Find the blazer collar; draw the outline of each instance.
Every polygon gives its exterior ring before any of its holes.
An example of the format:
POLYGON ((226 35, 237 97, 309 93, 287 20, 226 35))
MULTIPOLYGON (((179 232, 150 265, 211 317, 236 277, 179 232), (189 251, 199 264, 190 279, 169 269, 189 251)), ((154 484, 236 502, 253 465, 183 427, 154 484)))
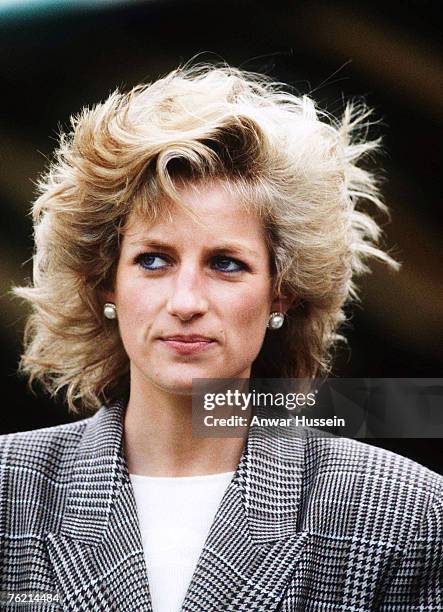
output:
MULTIPOLYGON (((182 610, 201 610, 202 585, 206 584, 209 590, 205 594, 205 605, 214 610, 223 601, 230 601, 230 609, 235 609, 254 591, 261 602, 266 601, 265 609, 272 610, 278 605, 285 585, 297 561, 298 555, 307 538, 307 533, 297 533, 297 520, 301 499, 304 456, 304 438, 296 435, 289 436, 282 430, 252 426, 250 430, 237 470, 221 502, 195 571, 182 610)), ((87 423, 78 450, 65 510, 60 531, 47 536, 48 552, 68 609, 80 609, 87 601, 121 610, 139 609, 148 612, 152 609, 134 496, 123 452, 123 422, 125 406, 121 401, 99 410, 87 423), (123 581, 122 575, 131 577, 131 588, 123 581)), ((259 408, 257 416, 264 416, 259 408)))
POLYGON ((124 403, 118 401, 111 405, 102 407, 92 418, 88 419, 83 436, 77 450, 69 492, 61 529, 62 534, 91 545, 98 544, 106 533, 111 513, 121 487, 130 482, 123 451, 123 431, 124 403))
MULTIPOLYGON (((261 427, 256 425, 251 428, 234 479, 238 483, 251 537, 254 542, 269 542, 293 535, 297 532, 297 516, 301 499, 305 457, 305 439, 302 433, 290 433, 283 427, 261 427)), ((97 544, 106 532, 112 508, 120 487, 131 484, 123 451, 123 423, 125 403, 118 401, 109 406, 102 407, 88 422, 77 452, 67 505, 61 530, 63 534, 92 545, 97 544)), ((256 413, 259 418, 270 415, 259 407, 256 413)))

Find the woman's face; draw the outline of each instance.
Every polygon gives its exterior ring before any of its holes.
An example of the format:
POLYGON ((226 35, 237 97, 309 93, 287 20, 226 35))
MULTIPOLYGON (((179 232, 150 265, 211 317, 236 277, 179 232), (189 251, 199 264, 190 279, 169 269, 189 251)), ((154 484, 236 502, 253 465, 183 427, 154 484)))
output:
POLYGON ((199 216, 200 225, 178 207, 173 208, 172 220, 159 220, 149 225, 142 218, 132 217, 122 240, 114 291, 105 297, 116 304, 119 327, 123 344, 130 360, 131 387, 153 385, 174 393, 191 393, 193 378, 248 378, 252 364, 262 345, 269 313, 282 308, 281 301, 273 301, 268 253, 262 226, 258 219, 219 187, 200 184, 198 191, 188 186, 181 187, 180 194, 185 204, 199 216))

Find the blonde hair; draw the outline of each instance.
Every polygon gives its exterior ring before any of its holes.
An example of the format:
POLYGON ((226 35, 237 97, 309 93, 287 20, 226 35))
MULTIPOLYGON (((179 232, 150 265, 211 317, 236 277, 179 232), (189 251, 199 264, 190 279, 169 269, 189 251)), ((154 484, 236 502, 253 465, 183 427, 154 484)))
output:
POLYGON ((286 325, 278 332, 268 332, 252 370, 255 376, 280 377, 312 377, 327 372, 339 325, 344 321, 343 306, 348 298, 356 298, 355 276, 368 270, 364 261, 373 256, 395 267, 396 263, 377 246, 381 228, 361 207, 368 202, 385 211, 374 175, 356 163, 378 147, 378 141, 366 141, 367 108, 349 103, 340 122, 317 110, 314 101, 306 96, 299 97, 266 77, 225 66, 200 65, 180 68, 153 83, 136 86, 128 93, 113 92, 105 102, 84 110, 72 120, 72 132, 61 135, 59 147, 47 173, 39 181, 39 195, 33 205, 35 244, 33 286, 13 289, 33 306, 25 330, 25 347, 19 368, 32 380, 39 380, 53 396, 64 388, 70 410, 95 409, 108 400, 128 392, 129 363, 116 325, 103 319, 103 300, 99 291, 112 288, 119 251, 119 239, 131 213, 138 212, 155 221, 173 203, 181 205, 177 187, 179 181, 217 180, 262 218, 266 231, 276 291, 297 297, 289 310, 286 325))

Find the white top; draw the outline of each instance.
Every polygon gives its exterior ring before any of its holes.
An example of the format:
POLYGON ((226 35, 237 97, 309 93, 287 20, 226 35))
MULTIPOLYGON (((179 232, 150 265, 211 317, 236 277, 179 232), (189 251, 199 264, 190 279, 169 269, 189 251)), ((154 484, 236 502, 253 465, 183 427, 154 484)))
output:
POLYGON ((155 477, 130 474, 136 503, 148 576, 153 612, 171 612, 180 611, 187 590, 217 510, 224 493, 233 477, 234 471, 210 475, 182 477, 155 477))

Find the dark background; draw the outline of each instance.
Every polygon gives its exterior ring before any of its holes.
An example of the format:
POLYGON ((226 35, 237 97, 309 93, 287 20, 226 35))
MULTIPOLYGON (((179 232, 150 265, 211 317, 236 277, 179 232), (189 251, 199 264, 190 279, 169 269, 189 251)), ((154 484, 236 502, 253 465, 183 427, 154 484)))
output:
MULTIPOLYGON (((0 229, 0 323, 2 390, 2 433, 53 425, 72 419, 61 402, 56 403, 43 396, 33 397, 15 371, 20 352, 26 308, 7 294, 12 284, 23 284, 31 277, 32 227, 27 213, 34 194, 33 182, 44 168, 56 142, 57 133, 82 106, 102 100, 116 87, 127 89, 139 82, 153 80, 200 52, 201 61, 219 61, 268 74, 295 87, 301 93, 311 93, 320 106, 337 115, 343 108, 343 99, 363 96, 383 123, 374 127, 373 136, 383 135, 385 153, 377 158, 385 180, 383 191, 393 219, 385 228, 385 244, 403 265, 400 273, 392 273, 382 265, 373 265, 373 274, 361 280, 361 304, 349 310, 350 320, 346 327, 349 348, 339 352, 335 374, 346 377, 440 377, 443 313, 440 185, 441 147, 439 128, 442 111, 441 28, 440 2, 428 1, 353 2, 245 1, 210 2, 159 0, 123 2, 114 1, 0 2, 0 229)), ((440 439, 371 440, 439 471, 442 467, 440 439)))

